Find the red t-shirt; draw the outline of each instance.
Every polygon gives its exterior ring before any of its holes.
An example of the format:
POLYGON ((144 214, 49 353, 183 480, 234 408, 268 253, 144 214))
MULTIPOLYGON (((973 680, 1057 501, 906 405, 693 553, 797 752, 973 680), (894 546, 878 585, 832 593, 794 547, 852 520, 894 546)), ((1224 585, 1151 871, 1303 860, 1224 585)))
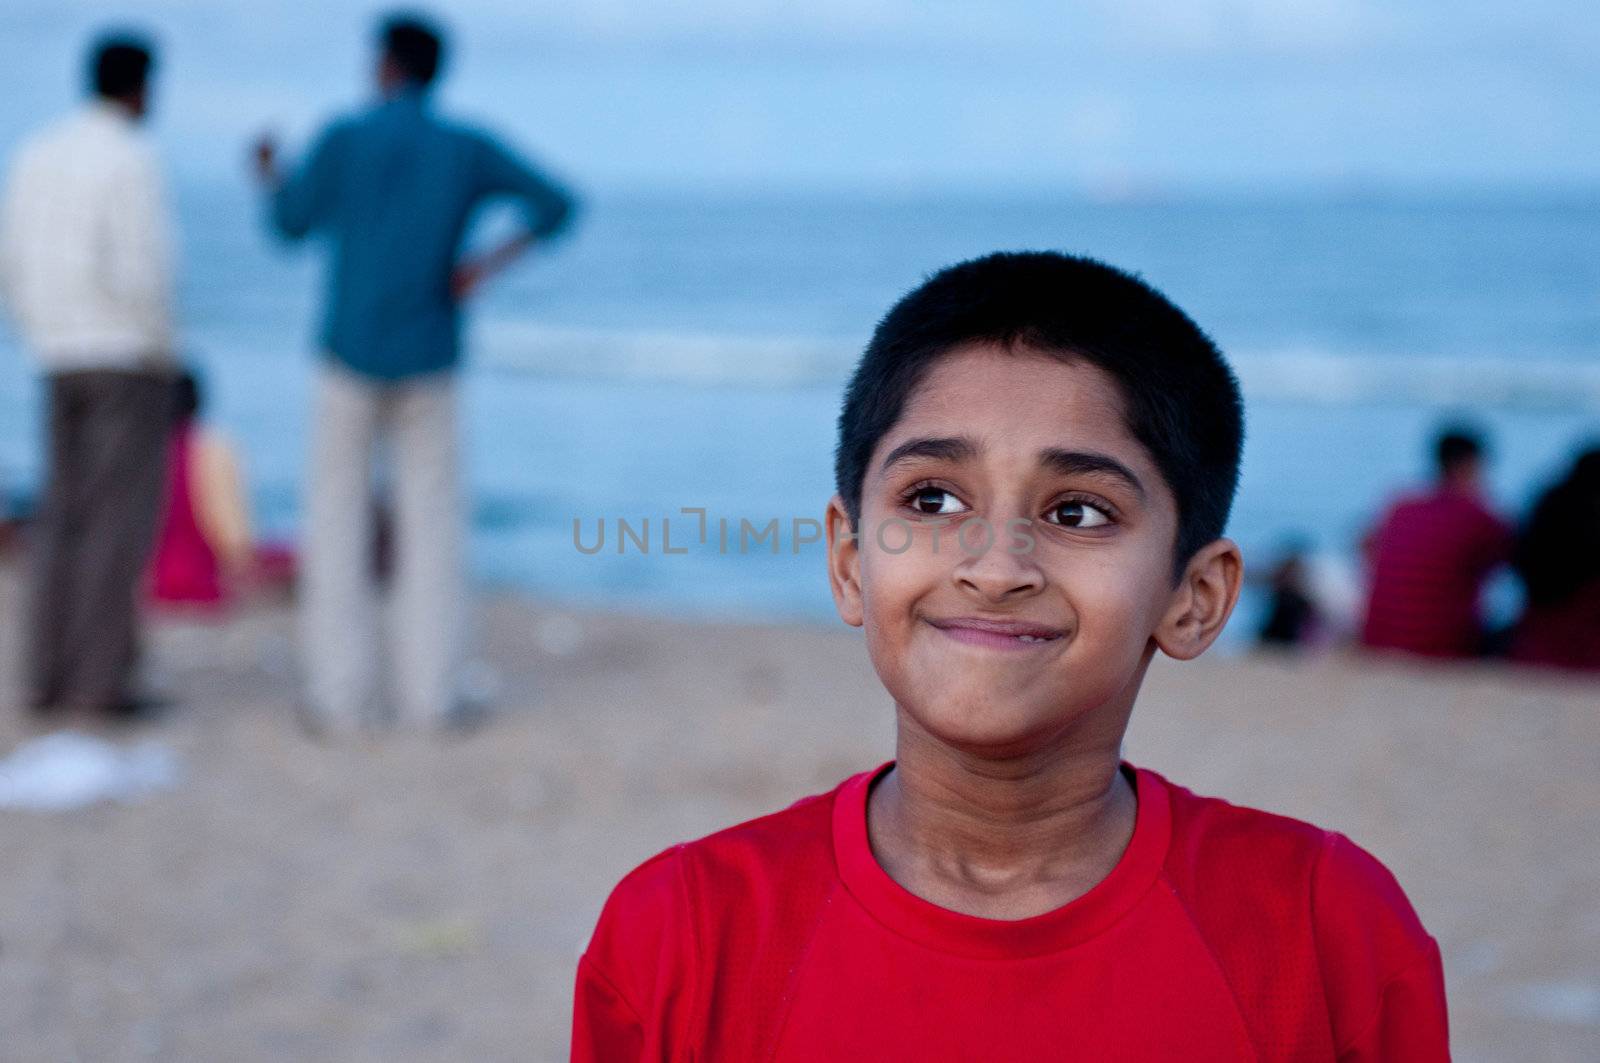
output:
POLYGON ((1136 770, 1138 817, 1129 847, 1110 875, 1087 894, 1055 911, 1013 922, 954 913, 918 898, 889 878, 870 853, 866 821, 867 790, 888 764, 784 810, 659 854, 628 875, 611 895, 578 970, 572 1055, 575 1061, 678 1060, 785 1063, 851 1060, 978 1061, 1109 1060, 1384 1060, 1423 1063, 1449 1058, 1440 954, 1389 871, 1344 837, 1297 821, 1194 795, 1147 770, 1136 770))

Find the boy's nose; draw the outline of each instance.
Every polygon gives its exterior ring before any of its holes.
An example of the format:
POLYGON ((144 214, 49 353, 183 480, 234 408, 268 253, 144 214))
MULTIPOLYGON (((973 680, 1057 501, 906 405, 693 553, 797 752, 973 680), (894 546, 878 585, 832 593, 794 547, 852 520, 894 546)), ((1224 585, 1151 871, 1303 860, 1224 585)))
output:
POLYGON ((1043 573, 1029 552, 1019 551, 1015 542, 1002 535, 987 543, 977 539, 961 547, 959 561, 953 571, 953 577, 963 591, 991 602, 1001 602, 1037 593, 1044 585, 1043 573))

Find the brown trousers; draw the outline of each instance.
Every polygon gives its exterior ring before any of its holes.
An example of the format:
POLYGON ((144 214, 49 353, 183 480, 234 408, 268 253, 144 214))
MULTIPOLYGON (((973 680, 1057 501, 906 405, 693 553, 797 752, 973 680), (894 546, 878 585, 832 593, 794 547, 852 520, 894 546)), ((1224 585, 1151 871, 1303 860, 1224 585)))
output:
POLYGON ((60 709, 114 711, 129 699, 138 656, 138 604, 162 499, 175 391, 172 376, 159 372, 90 370, 58 373, 47 377, 48 467, 32 545, 34 556, 29 666, 30 698, 35 710, 60 709))

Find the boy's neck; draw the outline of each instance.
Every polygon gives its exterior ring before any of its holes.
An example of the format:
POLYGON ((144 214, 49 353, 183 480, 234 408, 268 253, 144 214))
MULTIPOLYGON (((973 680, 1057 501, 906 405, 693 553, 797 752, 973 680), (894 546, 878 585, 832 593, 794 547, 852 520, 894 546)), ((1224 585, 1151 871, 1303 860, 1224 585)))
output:
POLYGON ((868 801, 868 832, 874 855, 887 873, 907 890, 939 906, 986 918, 1020 919, 1058 908, 1094 888, 1115 866, 1132 837, 1137 804, 1133 786, 1120 770, 1121 726, 1099 737, 1077 735, 1045 748, 1002 758, 982 757, 941 743, 900 714, 896 767, 875 786, 868 801))

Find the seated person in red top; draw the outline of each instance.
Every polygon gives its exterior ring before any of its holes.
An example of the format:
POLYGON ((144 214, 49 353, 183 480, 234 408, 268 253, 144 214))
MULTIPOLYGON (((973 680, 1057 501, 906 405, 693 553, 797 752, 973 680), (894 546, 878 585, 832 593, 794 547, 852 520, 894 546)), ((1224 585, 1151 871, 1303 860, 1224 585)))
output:
POLYGON ((1484 499, 1481 476, 1483 447, 1477 433, 1457 427, 1442 433, 1437 444, 1438 480, 1428 492, 1402 498, 1390 507, 1364 543, 1369 569, 1369 595, 1360 641, 1367 647, 1441 658, 1473 657, 1484 652, 1485 634, 1479 612, 1480 593, 1490 573, 1509 559, 1513 542, 1512 528, 1489 509, 1484 499))
POLYGON ((1520 662, 1600 672, 1600 446, 1581 453, 1564 479, 1542 494, 1519 541, 1514 561, 1527 590, 1528 604, 1513 634, 1509 655, 1520 662))
POLYGON ((1441 956, 1389 871, 1339 833, 1197 795, 1121 758, 1121 743, 1142 680, 1155 652, 1190 660, 1213 643, 1235 605, 1241 581, 1240 550, 1222 535, 1237 483, 1243 412, 1234 376, 1212 343, 1181 311, 1139 280, 1091 260, 1035 252, 994 255, 946 269, 900 301, 878 327, 846 393, 836 457, 837 494, 827 512, 830 581, 841 618, 864 629, 869 656, 896 705, 896 759, 784 810, 661 853, 628 875, 609 898, 578 971, 572 1057, 578 1061, 1087 1060, 1445 1060, 1448 1052, 1441 956))

